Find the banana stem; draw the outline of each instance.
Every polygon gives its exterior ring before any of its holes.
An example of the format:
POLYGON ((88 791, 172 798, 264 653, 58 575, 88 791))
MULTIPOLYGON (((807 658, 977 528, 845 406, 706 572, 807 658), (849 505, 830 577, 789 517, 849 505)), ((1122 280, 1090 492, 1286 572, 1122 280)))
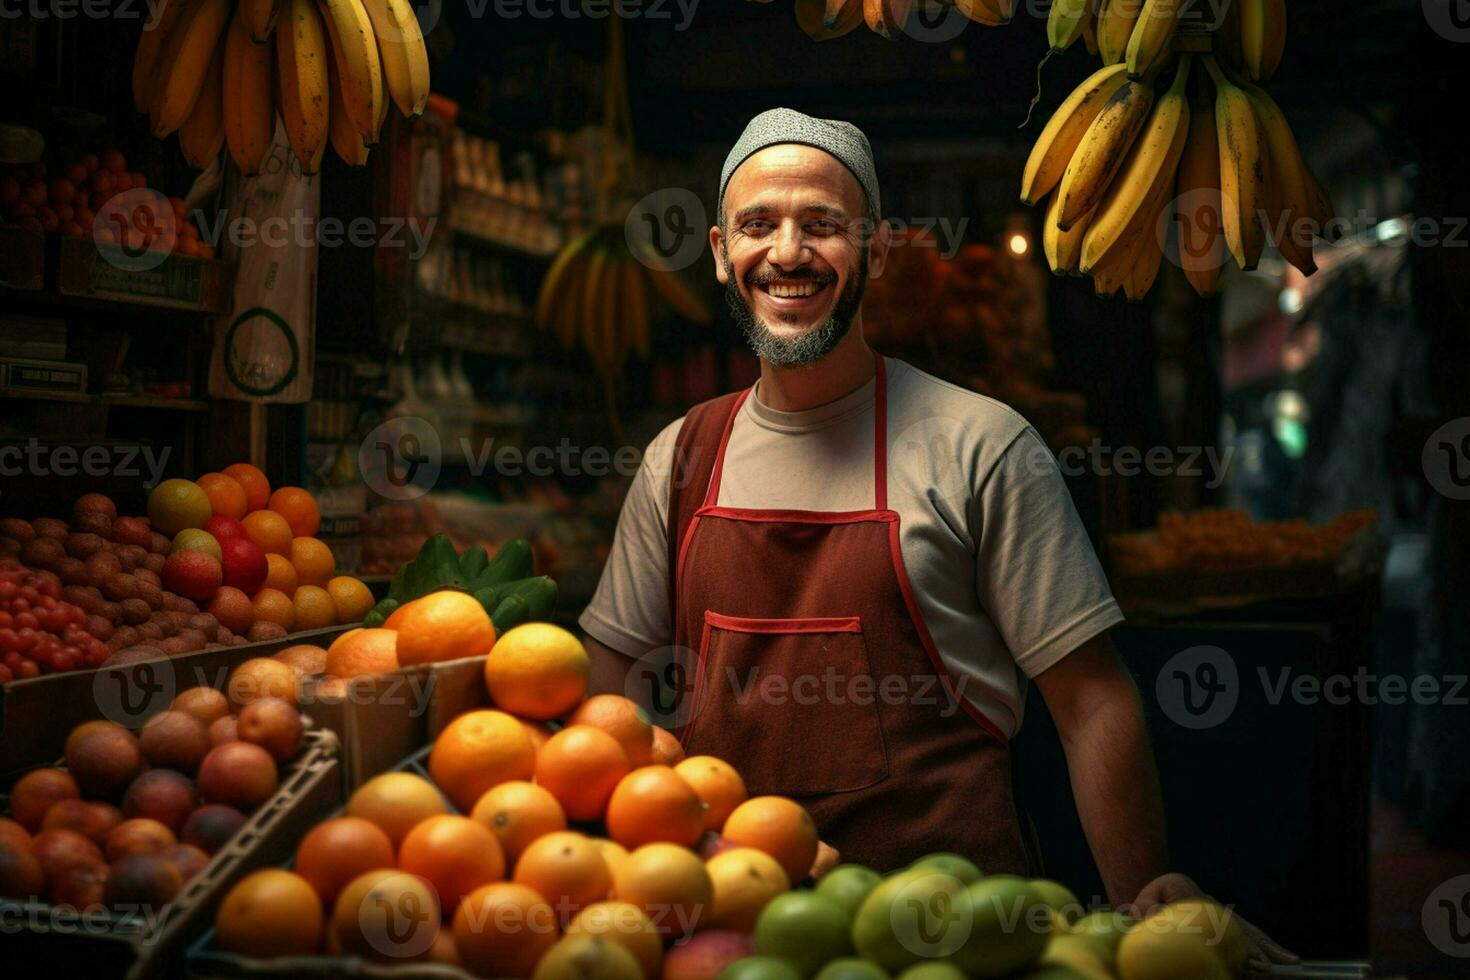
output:
POLYGON ((1028 105, 1027 113, 1022 122, 1018 125, 1017 129, 1023 129, 1027 126, 1036 106, 1040 102, 1042 87, 1042 71, 1046 63, 1057 49, 1049 48, 1047 52, 1038 63, 1036 71, 1036 85, 1034 94, 1028 105))

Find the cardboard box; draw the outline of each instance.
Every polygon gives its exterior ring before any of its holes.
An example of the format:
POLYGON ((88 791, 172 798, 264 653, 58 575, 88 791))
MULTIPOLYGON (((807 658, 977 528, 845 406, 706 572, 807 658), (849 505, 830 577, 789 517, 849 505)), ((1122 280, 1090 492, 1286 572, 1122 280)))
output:
POLYGON ((404 759, 433 741, 451 720, 464 712, 492 706, 484 680, 484 656, 398 669, 391 673, 355 678, 347 683, 322 681, 307 685, 305 708, 316 723, 336 733, 341 741, 344 778, 348 793, 376 774, 393 769, 404 759))
POLYGON ((253 813, 247 823, 156 917, 138 917, 120 922, 95 910, 81 913, 40 903, 0 899, 0 918, 6 923, 5 960, 9 967, 45 964, 47 974, 58 976, 118 977, 127 980, 178 974, 187 943, 212 925, 214 911, 231 885, 250 871, 288 861, 306 830, 340 807, 342 796, 337 741, 331 733, 317 729, 307 732, 303 749, 288 767, 275 794, 253 813))
MULTIPOLYGON (((350 627, 343 626, 296 633, 282 639, 133 663, 118 667, 105 667, 47 675, 0 685, 0 774, 45 765, 61 755, 66 735, 79 723, 96 719, 110 719, 132 729, 163 708, 182 690, 203 685, 223 688, 229 671, 246 660, 271 655, 286 647, 302 643, 325 646, 350 627)), ((311 715, 310 704, 302 708, 311 715)))

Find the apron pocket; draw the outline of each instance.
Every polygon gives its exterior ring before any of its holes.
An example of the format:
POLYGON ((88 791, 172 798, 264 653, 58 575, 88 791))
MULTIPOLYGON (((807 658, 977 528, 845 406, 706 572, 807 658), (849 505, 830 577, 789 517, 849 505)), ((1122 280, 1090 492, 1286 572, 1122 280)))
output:
POLYGON ((691 751, 725 757, 741 771, 751 795, 774 794, 805 797, 859 790, 882 781, 890 773, 878 699, 878 681, 872 676, 860 617, 769 619, 735 617, 706 610, 692 714, 684 739, 691 751))

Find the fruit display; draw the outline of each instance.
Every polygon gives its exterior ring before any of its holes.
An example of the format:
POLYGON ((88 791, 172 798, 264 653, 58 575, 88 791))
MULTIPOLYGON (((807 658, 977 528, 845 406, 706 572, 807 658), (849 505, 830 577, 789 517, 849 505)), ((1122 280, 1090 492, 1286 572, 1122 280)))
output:
POLYGON ((149 495, 146 516, 119 516, 113 500, 101 494, 86 494, 75 502, 70 523, 54 518, 0 518, 0 655, 3 680, 278 639, 290 633, 360 621, 373 606, 372 592, 357 578, 337 574, 329 546, 313 536, 321 519, 314 498, 300 487, 272 488, 262 471, 248 464, 238 463, 195 480, 171 479, 160 482, 149 495))
POLYGON ((402 607, 435 592, 448 589, 470 594, 490 617, 498 634, 524 622, 544 619, 551 613, 557 598, 557 585, 549 576, 533 576, 533 550, 525 539, 514 539, 503 544, 492 559, 483 546, 472 546, 459 555, 448 535, 440 533, 428 539, 415 558, 401 566, 393 578, 386 596, 362 619, 365 627, 385 626, 402 607))
POLYGON ((364 165, 370 148, 377 143, 391 103, 409 118, 423 113, 431 87, 426 45, 412 5, 403 0, 195 0, 164 6, 156 22, 145 26, 134 56, 133 97, 137 110, 148 113, 153 134, 161 139, 177 131, 181 148, 190 165, 205 168, 225 147, 243 174, 257 174, 273 143, 278 111, 303 174, 317 173, 328 142, 351 167, 364 165))
POLYGON ((231 675, 228 693, 202 686, 184 691, 135 732, 108 720, 89 721, 74 728, 66 739, 63 764, 29 771, 10 790, 7 815, 0 818, 0 897, 49 903, 89 914, 107 913, 127 922, 169 904, 188 880, 199 873, 279 788, 281 767, 290 763, 302 749, 305 725, 297 707, 297 685, 289 668, 263 660, 286 675, 287 685, 271 670, 245 664, 231 675))
MULTIPOLYGON (((898 37, 918 3, 914 0, 795 0, 796 18, 803 31, 814 40, 822 41, 840 37, 865 24, 875 33, 890 40, 898 37)), ((1013 0, 941 0, 945 5, 954 7, 972 21, 987 26, 1001 26, 1011 22, 1015 7, 1013 0)))
POLYGON ((1376 510, 1346 512, 1315 528, 1301 518, 1277 521, 1256 521, 1240 510, 1226 509, 1162 514, 1155 533, 1113 535, 1109 543, 1115 569, 1128 575, 1183 571, 1190 569, 1280 569, 1334 565, 1349 543, 1379 520, 1376 510))
POLYGON ((668 269, 648 245, 631 241, 622 224, 603 224, 573 239, 556 257, 541 284, 535 315, 538 328, 553 331, 564 348, 581 347, 590 355, 599 372, 607 377, 617 376, 630 353, 646 359, 651 349, 651 297, 658 296, 675 314, 701 327, 712 323, 711 312, 678 274, 668 269))
POLYGON ((1030 205, 1045 203, 1043 247, 1053 272, 1090 275, 1100 296, 1122 291, 1129 300, 1142 299, 1157 275, 1170 225, 1177 235, 1179 264, 1200 296, 1215 292, 1228 255, 1243 270, 1255 269, 1268 240, 1303 276, 1314 273, 1313 242, 1335 236, 1332 206, 1301 154, 1289 123, 1271 96, 1257 84, 1273 74, 1284 46, 1285 16, 1283 0, 1240 0, 1229 5, 1218 31, 1211 35, 1182 33, 1179 26, 1185 5, 1171 0, 1053 4, 1047 28, 1053 52, 1073 45, 1096 14, 1093 30, 1104 65, 1065 99, 1038 136, 1022 175, 1021 200, 1030 205))
POLYGON ((215 258, 214 247, 201 239, 199 227, 188 219, 182 198, 167 197, 172 213, 174 234, 167 234, 158 218, 138 207, 109 221, 105 207, 120 193, 149 186, 143 173, 128 170, 128 160, 116 148, 97 153, 87 152, 54 167, 43 162, 0 167, 0 219, 31 231, 93 241, 105 245, 122 245, 132 250, 165 249, 171 253, 205 259, 215 258), (104 213, 104 221, 97 223, 98 212, 104 213))
POLYGON ((493 706, 453 718, 429 748, 359 786, 339 813, 302 834, 291 867, 262 870, 236 883, 218 906, 211 948, 253 960, 292 955, 358 956, 377 964, 433 963, 457 967, 472 976, 559 979, 575 976, 683 980, 1023 977, 1232 977, 1245 962, 1243 933, 1229 911, 1208 901, 1182 902, 1158 910, 1141 923, 1104 909, 1088 913, 1068 889, 1052 881, 986 874, 959 854, 932 854, 890 874, 842 864, 813 881, 809 876, 819 849, 818 829, 802 805, 781 796, 750 796, 736 766, 712 756, 684 757, 678 742, 624 696, 588 695, 589 656, 574 635, 549 624, 527 624, 505 633, 488 655, 483 676, 493 706))

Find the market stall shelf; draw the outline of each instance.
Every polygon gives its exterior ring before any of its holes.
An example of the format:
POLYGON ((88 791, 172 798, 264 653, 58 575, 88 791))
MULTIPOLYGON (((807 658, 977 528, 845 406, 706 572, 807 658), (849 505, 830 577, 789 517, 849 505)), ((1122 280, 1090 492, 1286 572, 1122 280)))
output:
POLYGON ((202 313, 227 313, 232 297, 236 267, 233 263, 176 255, 145 256, 143 261, 115 246, 101 246, 83 239, 64 239, 61 244, 58 272, 58 289, 62 296, 162 307, 202 313))

